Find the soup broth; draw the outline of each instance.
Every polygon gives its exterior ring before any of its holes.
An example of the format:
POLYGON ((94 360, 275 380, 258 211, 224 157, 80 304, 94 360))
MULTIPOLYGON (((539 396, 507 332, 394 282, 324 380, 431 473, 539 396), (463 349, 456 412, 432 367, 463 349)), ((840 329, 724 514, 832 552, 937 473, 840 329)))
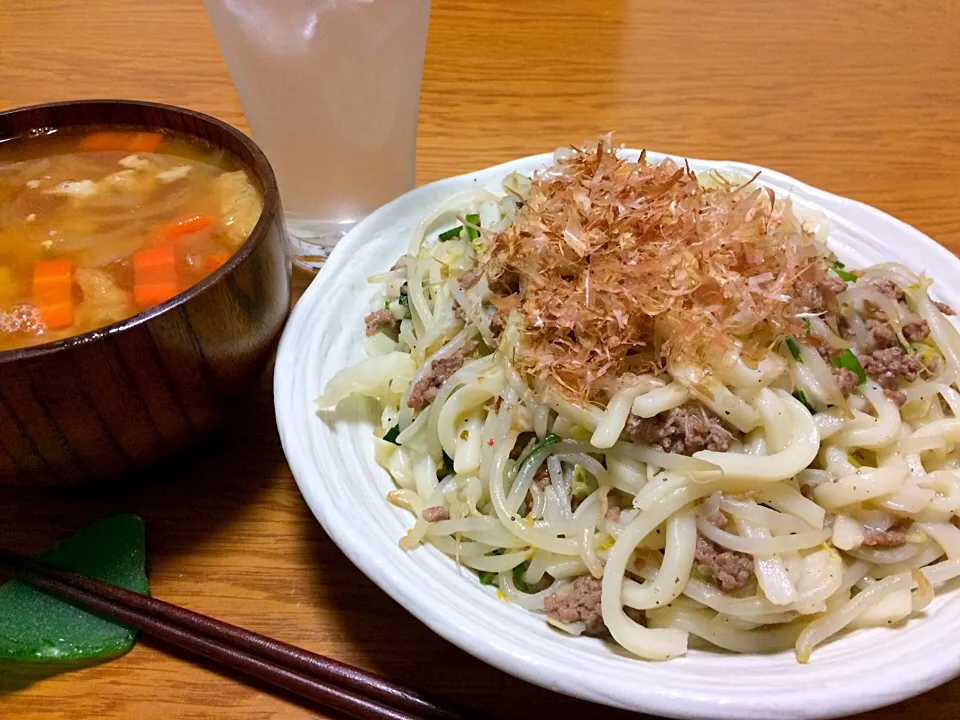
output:
POLYGON ((0 351, 53 341, 115 323, 176 296, 220 267, 248 237, 263 210, 262 192, 238 159, 193 137, 118 128, 67 130, 0 142, 0 351))

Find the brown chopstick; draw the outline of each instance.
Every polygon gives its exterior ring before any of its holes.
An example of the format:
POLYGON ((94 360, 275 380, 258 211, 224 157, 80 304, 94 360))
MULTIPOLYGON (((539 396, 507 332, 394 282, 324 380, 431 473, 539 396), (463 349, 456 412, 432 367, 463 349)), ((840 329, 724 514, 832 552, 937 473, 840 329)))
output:
POLYGON ((460 708, 445 708, 427 697, 396 685, 383 678, 343 663, 153 598, 55 567, 0 548, 0 570, 41 589, 141 630, 147 634, 314 701, 348 716, 365 720, 454 720, 466 718, 481 718, 480 714, 460 708))

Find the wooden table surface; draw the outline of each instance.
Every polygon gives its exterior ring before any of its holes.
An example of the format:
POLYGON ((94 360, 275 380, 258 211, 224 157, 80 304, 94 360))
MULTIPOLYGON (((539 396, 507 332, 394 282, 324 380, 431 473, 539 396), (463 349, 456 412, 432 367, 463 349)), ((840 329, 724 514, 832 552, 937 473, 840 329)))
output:
MULTIPOLYGON (((418 144, 418 182, 426 182, 574 142, 614 129, 626 144, 697 157, 740 160, 776 168, 822 188, 872 204, 914 225, 956 252, 960 244, 960 3, 929 0, 703 2, 658 0, 434 0, 423 84, 418 144)), ((245 413, 196 451, 145 474, 98 487, 56 492, 0 491, 0 545, 31 553, 106 513, 132 510, 147 519, 151 587, 157 596, 384 674, 400 683, 427 689, 509 718, 635 717, 556 695, 503 675, 435 636, 357 571, 327 538, 302 501, 282 454, 273 419, 268 376, 245 413)), ((62 99, 121 97, 162 101, 205 111, 245 129, 244 118, 199 0, 0 0, 0 109, 62 99)), ((0 718, 307 718, 319 713, 255 686, 246 685, 142 641, 127 657, 24 687, 0 677, 0 718)), ((960 718, 960 680, 881 713, 883 718, 960 718)))

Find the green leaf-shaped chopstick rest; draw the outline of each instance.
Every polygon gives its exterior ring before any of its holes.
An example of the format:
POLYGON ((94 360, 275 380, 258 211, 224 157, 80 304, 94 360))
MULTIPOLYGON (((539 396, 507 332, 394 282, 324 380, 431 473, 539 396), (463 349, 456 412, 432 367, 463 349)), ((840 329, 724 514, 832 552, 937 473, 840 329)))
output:
MULTIPOLYGON (((58 672, 111 659, 129 651, 135 642, 136 631, 14 580, 0 586, 0 674, 20 668, 25 671, 58 672)), ((145 569, 145 533, 143 521, 136 515, 116 515, 103 520, 74 534, 43 554, 40 559, 59 568, 72 571, 144 594, 149 591, 145 569)))

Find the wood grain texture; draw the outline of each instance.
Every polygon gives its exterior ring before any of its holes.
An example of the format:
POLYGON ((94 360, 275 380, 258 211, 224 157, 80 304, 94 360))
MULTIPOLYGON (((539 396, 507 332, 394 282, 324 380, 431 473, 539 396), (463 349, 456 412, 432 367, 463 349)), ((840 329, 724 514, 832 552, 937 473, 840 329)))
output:
MULTIPOLYGON (((616 129, 621 142, 682 155, 746 161, 776 168, 822 188, 868 202, 914 225, 954 251, 960 250, 960 2, 882 0, 840 4, 829 0, 705 3, 693 0, 434 0, 422 95, 418 145, 418 181, 426 182, 616 129)), ((151 579, 157 596, 387 675, 393 680, 459 699, 507 718, 637 717, 591 706, 524 684, 482 664, 434 636, 352 567, 311 518, 285 465, 274 428, 268 378, 260 392, 228 430, 190 455, 143 474, 146 483, 52 492, 0 491, 0 543, 30 553, 109 511, 139 511, 147 520, 151 579)), ((0 108, 50 100, 102 96, 130 97, 182 104, 244 127, 243 117, 199 0, 34 0, 18 3, 0 3, 0 108)), ((145 643, 117 662, 18 689, 4 677, 8 694, 0 696, 0 717, 73 719, 80 718, 307 718, 319 715, 257 687, 243 686, 145 643)), ((956 682, 873 716, 888 719, 954 720, 960 713, 960 682, 956 682)))

